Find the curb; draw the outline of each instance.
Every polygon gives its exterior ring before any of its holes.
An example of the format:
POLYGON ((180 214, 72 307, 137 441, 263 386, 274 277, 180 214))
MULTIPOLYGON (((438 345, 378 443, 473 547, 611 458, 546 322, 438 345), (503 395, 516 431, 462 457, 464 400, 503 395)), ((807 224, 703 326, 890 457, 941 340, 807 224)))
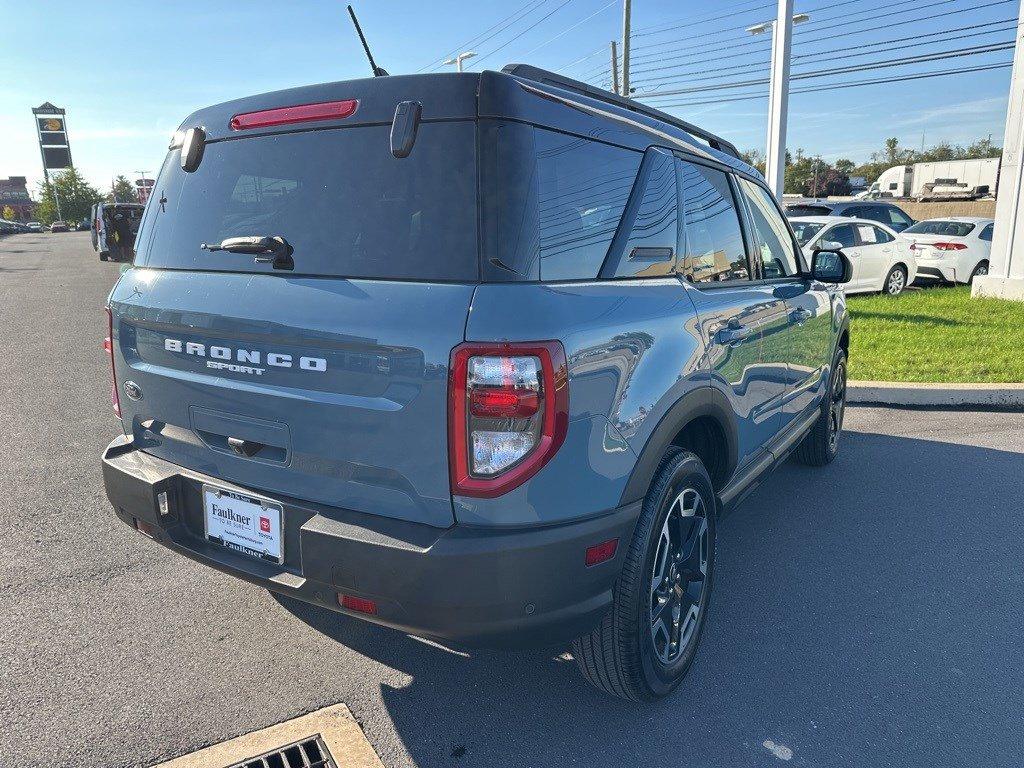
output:
POLYGON ((1024 384, 912 383, 873 381, 849 381, 847 385, 847 402, 852 404, 933 407, 987 406, 1001 408, 1024 409, 1024 384))

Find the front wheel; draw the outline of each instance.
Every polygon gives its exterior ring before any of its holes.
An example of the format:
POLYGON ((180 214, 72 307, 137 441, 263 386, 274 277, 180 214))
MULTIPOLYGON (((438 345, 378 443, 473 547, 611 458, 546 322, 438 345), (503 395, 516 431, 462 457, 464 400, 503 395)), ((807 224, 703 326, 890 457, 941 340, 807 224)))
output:
POLYGON ((829 383, 829 389, 822 403, 820 415, 795 452, 797 460, 810 466, 823 466, 832 462, 836 457, 845 414, 847 386, 846 355, 841 349, 835 359, 829 383))
POLYGON ((621 572, 613 590, 613 605, 595 631, 573 642, 572 652, 584 676, 595 686, 613 695, 632 701, 656 700, 669 694, 679 685, 693 661, 707 615, 713 579, 717 501, 707 470, 696 455, 674 447, 666 454, 647 493, 633 537, 626 552, 621 572))
POLYGON ((890 270, 883 285, 883 293, 893 296, 898 295, 903 292, 907 285, 907 274, 902 266, 897 265, 890 270))

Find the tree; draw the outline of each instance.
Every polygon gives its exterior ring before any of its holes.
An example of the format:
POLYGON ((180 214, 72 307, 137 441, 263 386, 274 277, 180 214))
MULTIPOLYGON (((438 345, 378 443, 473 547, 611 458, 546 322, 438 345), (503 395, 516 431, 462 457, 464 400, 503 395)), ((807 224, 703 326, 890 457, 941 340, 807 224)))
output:
POLYGON ((852 160, 846 159, 838 159, 834 164, 834 168, 840 173, 848 177, 853 174, 856 166, 852 160))
POLYGON ((39 187, 40 201, 37 214, 40 221, 46 225, 61 218, 66 221, 77 221, 89 217, 92 205, 103 201, 103 196, 93 185, 89 184, 75 168, 70 168, 61 172, 52 174, 50 183, 42 182, 39 187))
POLYGON ((3 207, 2 212, 0 212, 0 218, 9 221, 15 220, 16 215, 14 210, 11 206, 7 205, 3 207))
POLYGON ((139 201, 135 186, 123 175, 118 175, 115 180, 112 186, 112 194, 108 196, 108 201, 116 203, 138 203, 139 201))

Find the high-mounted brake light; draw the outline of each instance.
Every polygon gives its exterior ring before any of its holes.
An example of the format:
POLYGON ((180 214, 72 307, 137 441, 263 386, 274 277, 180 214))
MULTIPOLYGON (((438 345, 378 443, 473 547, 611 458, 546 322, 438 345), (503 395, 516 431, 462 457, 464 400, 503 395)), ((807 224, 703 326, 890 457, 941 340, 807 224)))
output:
POLYGON ((238 114, 231 118, 230 127, 233 131, 311 121, 343 119, 354 114, 358 106, 358 100, 352 99, 284 107, 238 114))
POLYGON ((114 412, 119 418, 121 414, 114 362, 113 327, 111 308, 108 305, 105 309, 108 321, 108 333, 103 342, 103 348, 108 353, 111 369, 111 399, 114 412))
POLYGON ((536 474, 555 453, 564 441, 568 423, 568 380, 565 353, 558 341, 491 344, 466 343, 456 347, 452 354, 449 395, 449 439, 451 486, 454 496, 495 497, 512 490, 536 474))

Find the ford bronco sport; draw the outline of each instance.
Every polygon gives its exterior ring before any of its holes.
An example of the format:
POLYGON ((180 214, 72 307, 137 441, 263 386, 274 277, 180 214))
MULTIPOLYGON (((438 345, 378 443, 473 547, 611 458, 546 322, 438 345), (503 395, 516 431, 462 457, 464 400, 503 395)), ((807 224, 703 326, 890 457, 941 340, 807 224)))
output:
POLYGON ((178 553, 274 591, 402 631, 457 645, 572 644, 583 675, 611 694, 635 700, 663 697, 678 684, 692 661, 709 610, 718 517, 790 454, 820 466, 835 457, 844 411, 848 319, 840 283, 850 278, 849 260, 839 251, 820 251, 806 264, 785 217, 760 176, 721 138, 634 102, 529 66, 513 65, 500 72, 379 77, 275 92, 201 109, 185 120, 172 142, 136 240, 136 256, 110 293, 108 310, 114 405, 124 429, 102 455, 106 493, 123 522, 178 553))

